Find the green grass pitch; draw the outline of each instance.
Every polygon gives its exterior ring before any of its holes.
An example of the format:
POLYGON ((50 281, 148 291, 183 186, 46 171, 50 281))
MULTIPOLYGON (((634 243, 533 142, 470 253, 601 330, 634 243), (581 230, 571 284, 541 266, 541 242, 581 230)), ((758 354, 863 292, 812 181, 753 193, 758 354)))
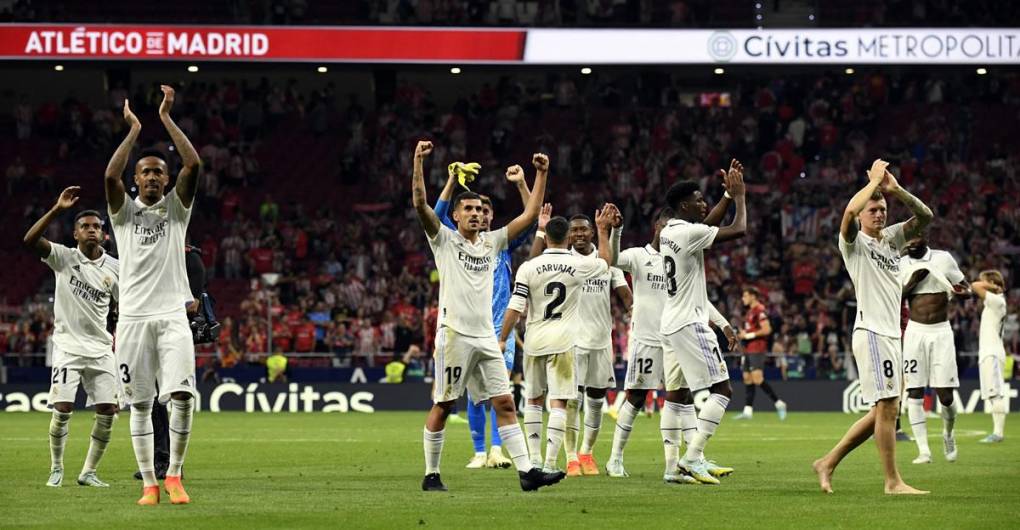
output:
MULTIPOLYGON (((365 414, 283 414, 201 413, 196 416, 184 481, 194 502, 187 506, 170 506, 165 495, 160 507, 135 507, 141 485, 130 478, 134 465, 126 414, 115 425, 114 437, 98 474, 113 487, 105 489, 84 488, 74 483, 88 443, 92 412, 78 411, 72 419, 64 487, 56 489, 43 486, 48 474, 47 413, 0 414, 0 528, 363 528, 737 528, 844 527, 897 528, 1016 528, 1016 501, 1020 492, 1020 453, 1014 437, 992 447, 976 443, 992 423, 986 414, 960 415, 958 422, 959 462, 947 464, 941 456, 940 420, 928 420, 935 463, 926 466, 910 465, 917 451, 913 443, 899 443, 897 457, 904 477, 911 485, 934 492, 926 497, 890 497, 883 495, 880 470, 873 441, 860 448, 836 471, 833 496, 821 494, 809 464, 831 446, 855 417, 842 414, 794 413, 782 424, 771 414, 759 413, 752 422, 731 421, 731 412, 708 447, 708 456, 737 470, 718 487, 663 485, 658 417, 637 419, 626 456, 629 479, 610 479, 606 475, 568 479, 556 486, 531 493, 520 492, 515 470, 464 470, 471 452, 467 425, 448 425, 442 470, 450 492, 441 494, 420 492, 423 463, 421 433, 425 414, 408 412, 365 414)), ((614 425, 607 416, 595 452, 601 466, 608 456, 614 425)))

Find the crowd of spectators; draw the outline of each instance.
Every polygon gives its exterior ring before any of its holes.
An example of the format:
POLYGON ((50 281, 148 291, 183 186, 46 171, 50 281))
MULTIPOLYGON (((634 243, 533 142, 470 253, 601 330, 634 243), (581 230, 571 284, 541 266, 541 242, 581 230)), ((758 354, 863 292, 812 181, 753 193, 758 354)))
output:
POLYGON ((849 27, 989 27, 1008 26, 1020 17, 1020 7, 1014 2, 995 0, 830 0, 813 5, 775 0, 350 0, 343 2, 311 2, 307 0, 183 0, 170 4, 117 0, 97 5, 68 2, 49 2, 30 0, 0 0, 0 21, 33 22, 119 22, 130 16, 131 21, 163 23, 183 18, 190 22, 237 24, 310 25, 392 25, 598 27, 750 28, 767 25, 778 15, 779 27, 787 27, 794 19, 799 26, 849 27))
MULTIPOLYGON (((433 202, 446 179, 446 164, 452 160, 477 160, 486 168, 473 187, 494 197, 498 225, 520 207, 512 187, 503 182, 503 168, 538 151, 549 153, 553 169, 549 199, 560 214, 591 212, 597 204, 613 200, 625 214, 627 245, 643 245, 651 237, 649 220, 669 183, 682 178, 700 180, 708 198, 717 199, 723 192, 715 171, 735 156, 748 168, 749 235, 740 243, 718 246, 705 254, 710 299, 737 325, 742 317, 741 287, 755 284, 763 293, 775 331, 772 350, 786 376, 844 377, 855 296, 835 245, 839 219, 846 201, 862 183, 863 171, 877 155, 891 161, 901 183, 929 204, 937 215, 931 230, 931 246, 951 250, 970 280, 985 268, 999 268, 1014 287, 1020 270, 1018 158, 1016 140, 998 125, 1004 117, 1014 121, 1020 108, 1020 77, 1010 73, 980 77, 958 71, 929 77, 915 72, 768 76, 753 74, 718 83, 727 92, 691 92, 682 77, 653 71, 638 75, 608 72, 589 76, 499 77, 449 103, 441 103, 427 84, 399 82, 393 98, 371 109, 331 88, 311 90, 294 83, 265 80, 253 87, 239 80, 182 86, 175 116, 199 149, 206 167, 192 223, 191 242, 202 249, 213 292, 240 283, 241 295, 219 311, 226 315, 220 342, 204 349, 228 367, 273 350, 317 355, 333 364, 379 365, 416 347, 428 355, 435 327, 438 277, 408 200, 411 146, 423 134, 437 142, 427 177, 433 202), (297 123, 287 134, 329 138, 338 175, 265 175, 282 125, 297 123), (343 188, 371 200, 337 205, 318 197, 295 201, 279 183, 312 185, 338 176, 343 188), (264 273, 280 274, 274 287, 263 282, 264 273)), ((106 157, 122 133, 116 103, 129 96, 140 108, 157 106, 158 89, 140 85, 130 94, 120 85, 112 87, 107 104, 91 105, 72 99, 59 103, 32 104, 23 98, 13 110, 9 135, 27 143, 42 138, 55 147, 32 161, 17 155, 6 162, 7 193, 38 196, 31 182, 52 189, 55 180, 31 177, 52 163, 106 157)), ((51 326, 45 289, 3 326, 0 348, 17 363, 31 362, 20 354, 41 350, 51 326)), ((970 298, 950 305, 959 351, 976 351, 980 303, 970 298)), ((1017 314, 1020 292, 1012 290, 1006 332, 1011 352, 1020 348, 1017 314)), ((616 308, 615 350, 625 354, 627 318, 616 308)), ((170 149, 158 128, 147 128, 140 148, 170 149)), ((26 201, 25 226, 41 213, 39 204, 26 201)), ((891 220, 905 219, 905 209, 891 200, 891 220)), ((67 240, 68 232, 54 224, 51 239, 67 240)))

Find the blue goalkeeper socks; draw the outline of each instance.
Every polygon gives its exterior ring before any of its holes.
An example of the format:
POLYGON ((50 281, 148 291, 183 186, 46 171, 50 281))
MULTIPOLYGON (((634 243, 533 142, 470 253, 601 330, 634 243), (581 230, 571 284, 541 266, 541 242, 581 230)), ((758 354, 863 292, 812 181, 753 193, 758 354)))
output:
POLYGON ((475 453, 483 453, 486 451, 485 440, 486 416, 486 411, 484 405, 476 405, 469 395, 467 407, 467 417, 475 453))

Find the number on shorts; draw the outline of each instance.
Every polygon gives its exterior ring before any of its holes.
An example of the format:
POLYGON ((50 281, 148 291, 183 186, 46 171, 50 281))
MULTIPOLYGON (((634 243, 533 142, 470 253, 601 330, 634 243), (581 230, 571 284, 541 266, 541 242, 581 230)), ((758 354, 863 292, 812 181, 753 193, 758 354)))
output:
POLYGON ((894 377, 894 368, 892 360, 884 360, 883 363, 883 372, 886 378, 890 378, 894 377))
POLYGON ((910 373, 917 374, 917 362, 916 358, 911 360, 906 360, 904 363, 904 373, 910 373))
POLYGON ((664 258, 664 271, 666 276, 667 288, 667 292, 670 297, 677 293, 677 285, 675 277, 676 273, 676 264, 672 257, 666 256, 664 258))
POLYGON ((638 359, 638 372, 643 374, 648 375, 652 374, 653 360, 649 358, 647 359, 638 359))
POLYGON ((456 367, 446 367, 445 372, 447 380, 447 384, 454 384, 458 382, 461 376, 462 372, 462 368, 458 366, 456 367))
POLYGON ((566 291, 566 287, 563 283, 557 282, 551 282, 545 286, 545 293, 548 295, 554 295, 554 297, 545 308, 544 320, 557 320, 562 317, 562 313, 554 311, 565 301, 566 291))
POLYGON ((724 361, 719 349, 717 347, 713 347, 713 352, 716 356, 719 362, 723 364, 724 361))
POLYGON ((52 383, 57 384, 59 379, 63 378, 59 382, 62 384, 66 384, 67 380, 67 368, 66 367, 62 368, 53 368, 53 372, 52 383))
POLYGON ((130 383, 131 379, 129 372, 129 368, 127 364, 121 364, 120 369, 122 372, 122 383, 126 384, 130 383))

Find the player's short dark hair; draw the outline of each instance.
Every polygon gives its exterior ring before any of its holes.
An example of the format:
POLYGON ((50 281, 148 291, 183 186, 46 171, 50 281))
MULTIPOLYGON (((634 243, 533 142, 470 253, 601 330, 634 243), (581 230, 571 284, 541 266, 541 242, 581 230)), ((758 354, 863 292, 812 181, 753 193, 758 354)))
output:
POLYGON ((666 221, 675 217, 675 212, 670 206, 666 206, 659 209, 654 216, 655 222, 666 221))
POLYGON ((743 287, 743 292, 750 294, 757 299, 761 299, 761 295, 760 291, 757 287, 750 285, 743 287))
POLYGON ((98 211, 89 209, 87 210, 83 210, 79 212, 75 215, 74 222, 76 226, 81 218, 90 216, 94 216, 100 219, 101 224, 105 224, 102 215, 98 211))
POLYGON ((876 189, 869 198, 869 200, 876 201, 882 201, 886 199, 881 191, 876 189))
POLYGON ((587 215, 583 214, 576 214, 570 217, 569 222, 578 221, 586 221, 589 225, 593 225, 592 221, 587 215))
POLYGON ((555 216, 548 221, 545 228, 546 236, 549 242, 559 244, 566 240, 569 229, 569 223, 566 218, 559 216, 555 216))
POLYGON ((456 210, 460 203, 465 200, 481 200, 484 204, 485 200, 482 196, 474 192, 468 191, 463 191, 456 195, 453 201, 451 208, 452 210, 456 210))
POLYGON ((686 180, 674 183, 668 190, 666 196, 666 205, 670 208, 676 210, 679 203, 686 200, 692 196, 695 192, 700 190, 699 184, 693 181, 686 180))
POLYGON ((490 197, 486 195, 481 195, 480 193, 479 197, 482 203, 482 204, 487 206, 492 210, 494 210, 494 207, 490 197))
POLYGON ((169 163, 168 162, 166 155, 161 151, 157 149, 146 149, 141 152, 138 160, 148 157, 154 157, 160 159, 165 163, 169 163))

